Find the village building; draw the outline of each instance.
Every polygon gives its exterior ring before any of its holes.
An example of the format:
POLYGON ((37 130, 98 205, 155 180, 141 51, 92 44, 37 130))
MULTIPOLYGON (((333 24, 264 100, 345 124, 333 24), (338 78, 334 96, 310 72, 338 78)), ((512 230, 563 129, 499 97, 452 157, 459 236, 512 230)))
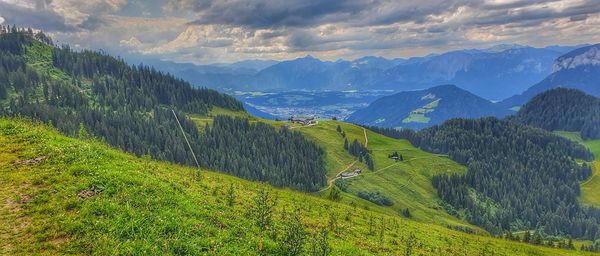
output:
POLYGON ((354 170, 356 171, 350 172, 344 172, 340 174, 340 178, 342 179, 346 179, 350 178, 355 177, 361 174, 362 170, 358 169, 354 170))
POLYGON ((315 117, 305 118, 297 118, 293 116, 288 119, 291 123, 296 123, 301 124, 306 126, 307 125, 315 124, 316 122, 316 121, 315 117))

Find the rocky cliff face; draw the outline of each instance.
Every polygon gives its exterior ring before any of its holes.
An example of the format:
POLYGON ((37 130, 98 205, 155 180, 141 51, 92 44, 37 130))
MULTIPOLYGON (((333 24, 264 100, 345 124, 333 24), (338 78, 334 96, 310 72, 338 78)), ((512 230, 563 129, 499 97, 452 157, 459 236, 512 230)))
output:
POLYGON ((556 72, 567 69, 572 69, 576 68, 580 66, 589 65, 600 65, 600 44, 594 45, 582 48, 560 57, 555 62, 553 66, 553 72, 556 72))

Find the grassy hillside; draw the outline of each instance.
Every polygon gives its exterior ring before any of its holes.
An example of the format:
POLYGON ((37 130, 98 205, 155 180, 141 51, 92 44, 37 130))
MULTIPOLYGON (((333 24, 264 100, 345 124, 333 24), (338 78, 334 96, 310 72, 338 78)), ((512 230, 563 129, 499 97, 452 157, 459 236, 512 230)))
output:
POLYGON ((582 140, 579 133, 575 132, 556 131, 555 133, 559 135, 573 140, 579 142, 587 147, 593 153, 595 157, 595 161, 592 162, 593 168, 593 173, 591 177, 587 180, 581 184, 581 198, 583 202, 593 205, 600 208, 600 197, 597 192, 600 191, 600 140, 582 140))
MULTIPOLYGON (((340 172, 359 169, 363 171, 360 176, 342 181, 347 185, 346 193, 342 193, 342 202, 353 204, 381 212, 399 215, 401 211, 408 208, 411 212, 413 220, 444 225, 468 227, 477 230, 477 228, 447 213, 444 209, 431 183, 431 177, 440 173, 465 173, 466 168, 450 160, 446 156, 428 153, 413 147, 408 141, 393 139, 352 124, 342 122, 326 120, 320 120, 316 125, 308 126, 291 125, 286 122, 268 121, 255 119, 256 121, 267 122, 274 126, 279 127, 288 124, 290 128, 301 132, 320 145, 326 152, 326 164, 328 177, 331 184, 340 172), (350 142, 356 139, 364 144, 368 140, 368 148, 371 152, 375 163, 374 171, 369 171, 364 163, 359 162, 343 148, 344 138, 335 130, 339 124, 350 142), (379 192, 391 199, 393 205, 389 207, 383 207, 359 198, 357 194, 361 192, 379 192), (403 155, 405 161, 397 162, 388 158, 388 155, 396 151, 403 155)), ((328 197, 331 188, 329 187, 319 193, 322 197, 328 197)))
POLYGON ((289 190, 274 189, 266 185, 246 181, 219 173, 194 169, 132 156, 106 146, 100 142, 67 138, 52 128, 20 120, 0 119, 0 181, 0 251, 1 255, 60 254, 101 255, 174 255, 195 254, 218 255, 240 255, 277 254, 285 223, 289 221, 289 213, 297 206, 301 212, 303 225, 307 230, 310 242, 319 229, 331 229, 328 239, 334 255, 405 254, 407 248, 412 248, 412 255, 529 255, 590 255, 580 252, 559 250, 455 232, 435 225, 425 224, 329 201, 289 190), (256 205, 253 200, 258 190, 268 189, 276 199, 272 224, 266 232, 259 229, 249 211, 256 205), (229 186, 235 187, 234 206, 227 206, 229 186))

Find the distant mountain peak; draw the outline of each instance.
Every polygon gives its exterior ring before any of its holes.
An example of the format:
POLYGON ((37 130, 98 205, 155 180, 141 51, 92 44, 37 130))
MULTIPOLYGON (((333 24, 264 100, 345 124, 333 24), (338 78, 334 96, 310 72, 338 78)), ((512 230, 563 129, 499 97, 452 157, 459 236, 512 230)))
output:
POLYGON ((572 69, 576 68, 580 66, 589 65, 600 65, 600 44, 597 44, 577 49, 558 58, 555 62, 553 66, 553 72, 555 72, 567 69, 572 69))
POLYGON ((526 48, 530 46, 528 46, 517 44, 500 44, 498 45, 497 45, 484 49, 484 51, 489 52, 502 52, 508 50, 526 48))
POLYGON ((375 101, 365 108, 357 111, 348 117, 346 121, 368 125, 392 128, 406 128, 419 129, 442 123, 444 121, 453 118, 461 117, 466 118, 472 118, 486 116, 506 116, 509 112, 487 100, 480 97, 466 90, 460 88, 452 84, 445 84, 422 90, 400 92, 392 95, 383 97, 375 101))

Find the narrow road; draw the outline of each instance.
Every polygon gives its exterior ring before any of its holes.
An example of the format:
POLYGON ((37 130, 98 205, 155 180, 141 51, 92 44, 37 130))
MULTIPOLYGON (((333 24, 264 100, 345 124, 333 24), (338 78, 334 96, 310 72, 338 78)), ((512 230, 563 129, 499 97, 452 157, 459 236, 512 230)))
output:
MULTIPOLYGON (((344 168, 344 169, 339 172, 333 177, 329 179, 328 179, 326 187, 318 191, 319 192, 321 192, 331 188, 335 180, 337 180, 343 172, 347 171, 349 169, 355 164, 359 161, 357 160, 356 160, 350 164, 344 168)), ((363 132, 365 140, 365 147, 367 147, 368 143, 368 138, 367 133, 365 128, 363 128, 363 132)))
POLYGON ((363 146, 368 147, 368 138, 367 133, 365 128, 363 128, 363 130, 365 141, 365 145, 363 146))
POLYGON ((587 180, 580 184, 580 186, 583 186, 595 179, 595 178, 600 177, 600 174, 596 173, 597 172, 593 169, 600 167, 600 163, 595 163, 600 161, 593 161, 592 164, 593 171, 591 176, 587 180), (596 167, 597 166, 599 167, 596 167))

